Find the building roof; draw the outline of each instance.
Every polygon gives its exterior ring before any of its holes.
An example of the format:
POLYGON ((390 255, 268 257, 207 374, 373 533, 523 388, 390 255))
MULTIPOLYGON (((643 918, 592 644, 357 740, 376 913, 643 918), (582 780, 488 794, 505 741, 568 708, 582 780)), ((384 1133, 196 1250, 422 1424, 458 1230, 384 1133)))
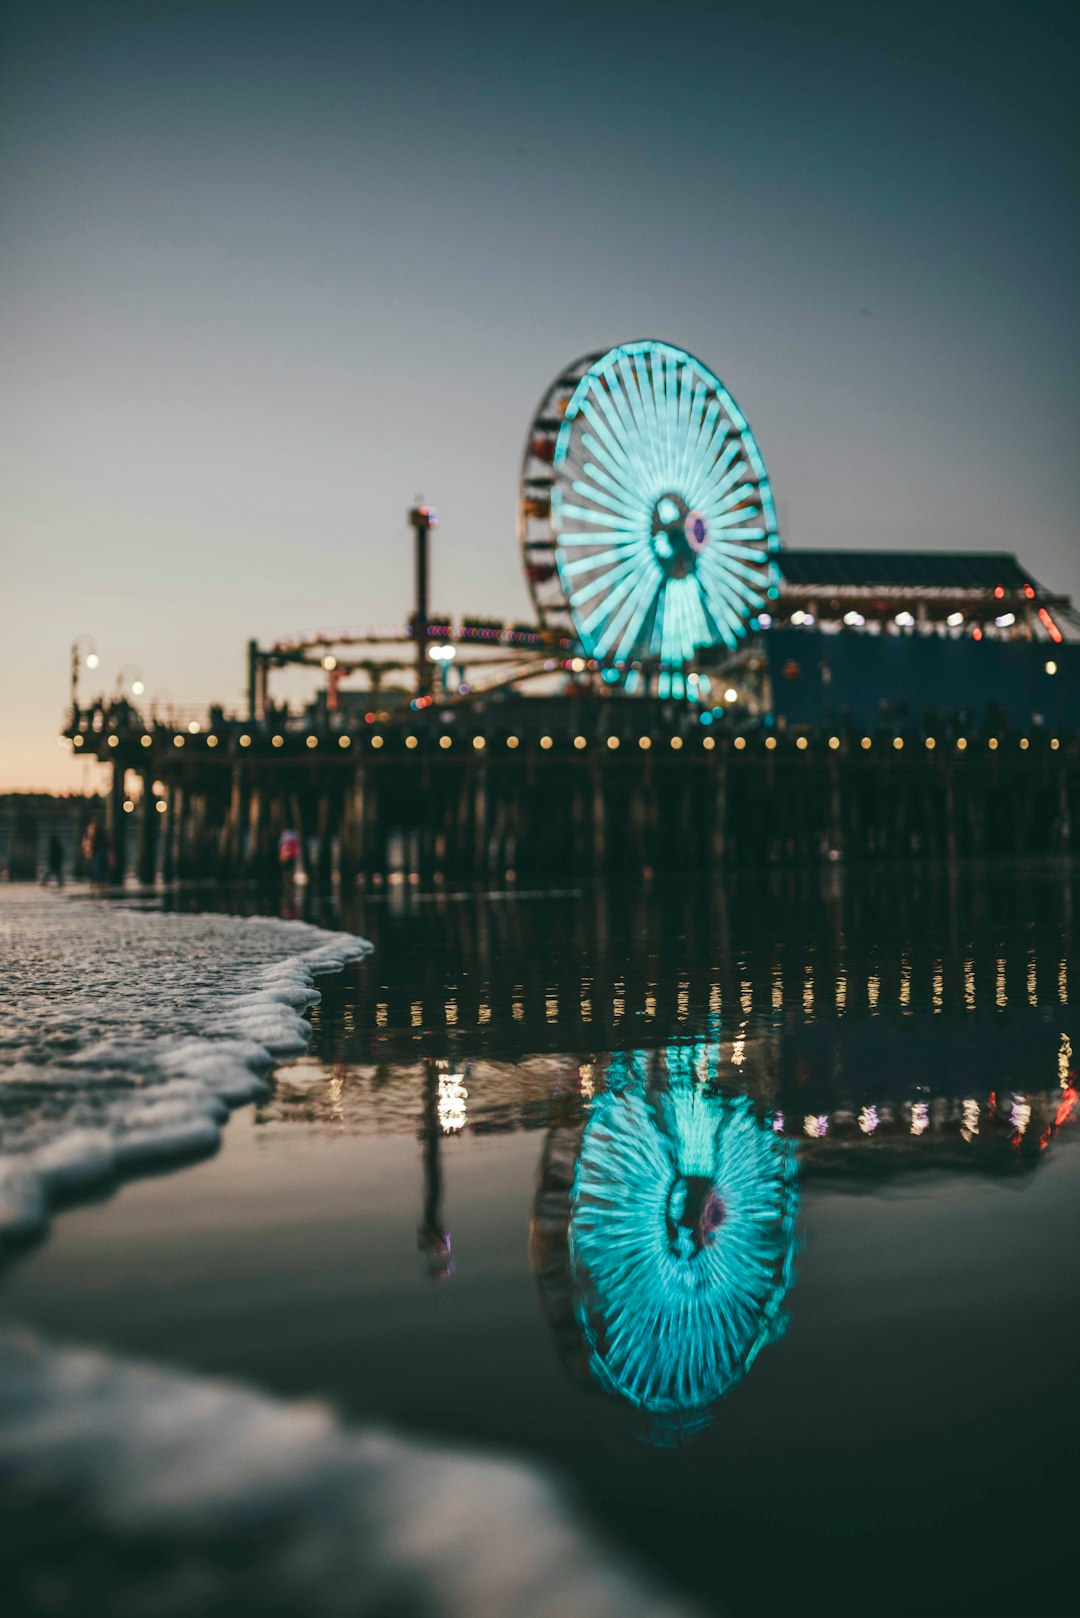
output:
POLYGON ((781 549, 777 558, 784 583, 801 590, 812 588, 925 589, 948 591, 993 590, 1000 585, 1009 593, 1019 593, 1027 584, 1039 590, 1036 582, 1011 554, 970 552, 823 550, 781 549))

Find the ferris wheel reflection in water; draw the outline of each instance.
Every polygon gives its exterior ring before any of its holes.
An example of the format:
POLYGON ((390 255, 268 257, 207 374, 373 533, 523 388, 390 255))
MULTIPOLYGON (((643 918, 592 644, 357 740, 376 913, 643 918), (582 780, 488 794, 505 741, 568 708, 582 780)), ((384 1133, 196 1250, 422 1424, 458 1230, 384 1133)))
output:
POLYGON ((544 1151, 530 1247, 543 1303, 570 1371, 643 1413, 652 1442, 672 1443, 706 1424, 715 1405, 749 1370, 761 1349, 781 1336, 788 1322, 783 1303, 793 1280, 798 1193, 796 1149, 746 1097, 718 1094, 702 1076, 704 1048, 692 1045, 615 1057, 584 1124, 551 1131, 544 1151))

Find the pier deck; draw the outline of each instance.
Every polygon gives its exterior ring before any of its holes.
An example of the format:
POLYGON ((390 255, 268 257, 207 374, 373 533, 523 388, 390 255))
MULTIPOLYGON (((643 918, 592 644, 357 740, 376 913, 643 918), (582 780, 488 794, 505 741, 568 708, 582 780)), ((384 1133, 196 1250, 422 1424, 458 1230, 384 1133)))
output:
POLYGON ((1074 847, 1080 749, 1072 736, 882 730, 779 733, 764 727, 740 733, 701 724, 686 706, 629 700, 591 703, 523 699, 478 709, 435 710, 368 724, 327 715, 319 725, 285 716, 254 722, 220 716, 178 724, 147 723, 127 705, 77 714, 66 732, 76 752, 112 766, 108 821, 120 880, 131 841, 140 878, 273 877, 281 831, 296 828, 311 877, 379 883, 398 871, 422 880, 526 879, 617 870, 658 871, 874 857, 947 857, 1069 851, 1074 847))

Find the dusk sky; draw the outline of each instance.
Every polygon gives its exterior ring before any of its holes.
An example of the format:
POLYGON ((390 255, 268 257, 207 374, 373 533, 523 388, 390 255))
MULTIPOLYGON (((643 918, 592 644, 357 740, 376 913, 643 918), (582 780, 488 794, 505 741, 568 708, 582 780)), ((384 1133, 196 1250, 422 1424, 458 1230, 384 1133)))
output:
POLYGON ((73 637, 93 635, 102 665, 86 696, 134 667, 161 702, 241 701, 245 644, 324 626, 400 623, 410 608, 409 506, 419 492, 440 508, 432 598, 438 608, 520 618, 530 613, 513 531, 523 435, 546 384, 575 356, 645 335, 677 342, 718 372, 750 420, 774 479, 784 544, 1013 550, 1044 583, 1080 597, 1080 431, 1076 6, 914 6, 654 4, 413 5, 31 2, 6 6, 2 41, 0 483, 4 591, 0 787, 81 788, 95 778, 58 746, 73 637))

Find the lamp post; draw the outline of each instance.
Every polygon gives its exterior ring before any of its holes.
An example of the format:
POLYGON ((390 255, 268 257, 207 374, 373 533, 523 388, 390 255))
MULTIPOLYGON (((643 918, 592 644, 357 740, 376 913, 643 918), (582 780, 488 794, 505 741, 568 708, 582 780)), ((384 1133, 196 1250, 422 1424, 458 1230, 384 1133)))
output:
POLYGON ((118 673, 116 679, 115 697, 116 701, 130 697, 137 699, 142 697, 145 693, 146 688, 139 669, 132 665, 125 665, 118 673))
POLYGON ((99 665, 100 661, 93 636, 84 634, 76 637, 71 646, 71 686, 70 690, 72 715, 72 723, 76 723, 78 718, 78 684, 80 671, 83 666, 94 671, 99 665))
POLYGON ((415 604, 412 619, 413 633, 416 645, 417 696, 426 696, 430 694, 433 672, 427 653, 429 560, 429 534, 438 522, 438 514, 434 507, 418 503, 409 513, 409 521, 415 536, 415 604))

